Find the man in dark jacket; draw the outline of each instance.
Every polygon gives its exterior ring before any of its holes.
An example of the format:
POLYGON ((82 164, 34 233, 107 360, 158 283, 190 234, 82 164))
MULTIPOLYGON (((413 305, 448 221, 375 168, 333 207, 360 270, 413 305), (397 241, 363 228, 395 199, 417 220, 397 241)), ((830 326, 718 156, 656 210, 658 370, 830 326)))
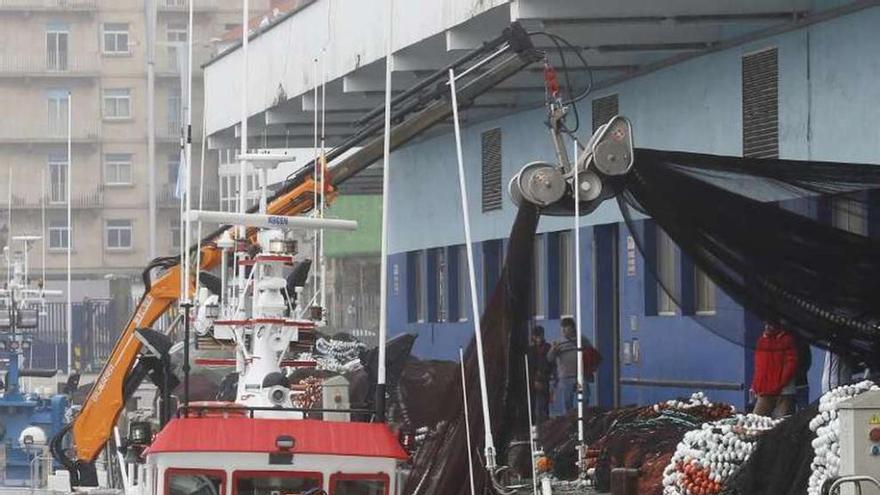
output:
POLYGON ((552 365, 548 358, 548 354, 550 350, 550 344, 545 341, 544 327, 536 326, 532 329, 528 355, 528 360, 530 379, 532 409, 534 424, 539 425, 545 421, 549 416, 550 390, 550 381, 552 373, 552 365))
POLYGON ((767 322, 763 334, 758 340, 755 353, 755 364, 752 390, 758 398, 753 413, 776 418, 790 414, 796 391, 796 376, 798 369, 798 355, 795 341, 793 336, 777 324, 767 322))

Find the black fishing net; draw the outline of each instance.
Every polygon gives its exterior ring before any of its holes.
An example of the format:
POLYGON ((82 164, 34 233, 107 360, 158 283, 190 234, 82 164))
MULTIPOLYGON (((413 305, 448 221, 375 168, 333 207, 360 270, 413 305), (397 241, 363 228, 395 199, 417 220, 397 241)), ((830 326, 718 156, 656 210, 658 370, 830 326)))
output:
MULTIPOLYGON (((870 205, 877 203, 880 186, 880 167, 873 165, 728 157, 637 148, 632 172, 612 185, 622 191, 617 201, 646 264, 647 270, 682 309, 692 305, 691 294, 677 287, 669 273, 661 273, 656 250, 664 232, 680 247, 683 256, 706 274, 732 301, 719 297, 717 312, 736 311, 740 305, 762 320, 778 322, 812 344, 838 351, 866 364, 880 364, 878 345, 880 341, 880 242, 864 233, 876 222, 870 205)), ((741 318, 696 318, 702 324, 728 341, 752 347, 756 336, 745 333, 741 318)))
POLYGON ((815 436, 809 428, 809 423, 818 414, 818 406, 814 405, 800 411, 760 438, 756 449, 749 459, 727 483, 724 495, 802 495, 807 492, 808 481, 811 474, 811 463, 814 457, 814 452, 811 443, 815 436))
MULTIPOLYGON (((507 458, 506 448, 512 441, 528 439, 528 404, 525 388, 524 357, 527 347, 532 249, 538 218, 535 208, 527 206, 520 208, 511 232, 509 247, 501 277, 481 318, 490 409, 495 444, 499 461, 507 458)), ((462 495, 469 493, 467 443, 460 380, 451 380, 447 389, 433 399, 440 423, 412 459, 413 468, 405 483, 404 493, 462 495)), ((465 354, 465 364, 471 444, 474 455, 473 473, 478 493, 493 493, 484 466, 484 434, 476 351, 473 339, 465 354)))

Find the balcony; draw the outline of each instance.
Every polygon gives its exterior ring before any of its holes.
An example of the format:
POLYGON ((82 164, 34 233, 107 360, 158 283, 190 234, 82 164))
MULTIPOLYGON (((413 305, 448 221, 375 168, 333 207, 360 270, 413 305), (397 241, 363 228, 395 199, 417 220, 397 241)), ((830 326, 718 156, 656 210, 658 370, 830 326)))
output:
POLYGON ((98 54, 43 54, 39 55, 27 54, 20 54, 0 55, 0 77, 34 77, 57 78, 94 78, 99 76, 100 66, 98 54))
MULTIPOLYGON (((166 209, 175 209, 179 210, 180 206, 180 199, 176 197, 175 192, 176 187, 175 184, 166 184, 157 192, 157 204, 159 208, 166 209)), ((209 188, 205 187, 203 201, 203 209, 216 210, 219 204, 219 191, 215 188, 209 188)), ((194 189, 192 200, 193 208, 198 208, 199 193, 194 189)))
MULTIPOLYGON (((63 118, 54 121, 42 120, 32 115, 28 118, 23 118, 17 121, 0 124, 0 143, 7 144, 62 144, 67 142, 67 120, 63 118)), ((100 123, 74 117, 71 138, 72 144, 90 144, 97 143, 100 138, 100 123)), ((44 107, 40 107, 41 113, 45 112, 44 107)))
MULTIPOLYGON (((188 0, 158 0, 157 5, 158 12, 187 12, 190 4, 188 0)), ((209 12, 216 11, 218 7, 217 0, 195 0, 194 7, 193 6, 195 12, 209 12)))
MULTIPOLYGON (((21 210, 29 210, 45 208, 50 210, 67 208, 66 195, 63 190, 55 194, 12 194, 12 209, 21 210)), ((91 192, 83 193, 74 192, 72 195, 71 208, 79 210, 90 209, 99 209, 103 207, 104 203, 104 194, 103 189, 100 185, 91 192)))
POLYGON ((0 12, 5 11, 21 12, 34 11, 53 11, 76 12, 93 12, 98 10, 99 0, 0 0, 0 12))

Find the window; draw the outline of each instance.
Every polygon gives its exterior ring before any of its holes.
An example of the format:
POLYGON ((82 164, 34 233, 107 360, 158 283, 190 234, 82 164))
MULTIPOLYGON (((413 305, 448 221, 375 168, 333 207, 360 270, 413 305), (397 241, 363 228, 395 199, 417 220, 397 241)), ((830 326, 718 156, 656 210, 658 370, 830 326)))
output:
POLYGON ((410 275, 412 287, 410 293, 413 299, 412 303, 414 309, 413 320, 416 322, 425 322, 427 314, 427 294, 425 276, 426 271, 425 262, 425 254, 421 251, 412 252, 412 259, 410 267, 411 271, 410 275))
POLYGON ((166 29, 166 40, 170 43, 184 43, 188 41, 187 32, 187 24, 184 22, 168 22, 166 29))
POLYGON ((288 471, 266 472, 252 472, 236 471, 233 475, 233 495, 270 495, 294 493, 302 493, 313 488, 322 487, 323 479, 321 473, 300 473, 288 471))
POLYGON ((387 475, 383 474, 335 474, 331 476, 331 490, 330 495, 386 495, 388 489, 389 479, 387 475))
POLYGON ((46 36, 47 54, 46 66, 48 70, 59 71, 64 71, 68 69, 68 55, 69 49, 68 45, 69 31, 67 26, 63 24, 51 23, 47 28, 46 36))
POLYGON ((444 322, 448 321, 448 307, 447 303, 448 287, 448 283, 446 271, 447 267, 446 252, 444 248, 436 248, 434 252, 433 260, 434 264, 433 269, 436 283, 435 290, 435 320, 438 322, 444 322))
POLYGON ((546 257, 546 248, 543 235, 539 235, 535 237, 533 255, 533 262, 532 266, 533 274, 532 303, 532 314, 534 318, 542 318, 546 317, 545 289, 546 279, 545 261, 546 257))
POLYGON ((105 54, 129 54, 129 25, 126 23, 105 23, 103 26, 103 50, 105 54))
POLYGON ((832 203, 833 214, 832 217, 833 225, 838 228, 853 233, 863 235, 867 235, 867 215, 864 202, 858 200, 858 198, 851 198, 844 196, 833 198, 832 203))
POLYGON ((777 158, 779 154, 778 111, 778 50, 774 48, 742 57, 742 94, 743 156, 761 158, 777 158))
POLYGON ((130 249, 132 246, 132 220, 106 220, 106 247, 109 249, 130 249))
POLYGON ((716 307, 715 285, 705 272, 697 268, 694 269, 695 281, 695 309, 697 314, 714 314, 716 307))
POLYGON ((57 137, 66 136, 68 131, 69 99, 69 93, 67 89, 56 89, 49 91, 47 96, 48 116, 48 129, 51 136, 57 137))
POLYGON ((483 287, 484 298, 482 302, 483 307, 488 304, 491 299, 501 275, 503 256, 503 242, 500 240, 487 240, 482 243, 483 287))
POLYGON ((225 472, 218 470, 209 470, 181 469, 171 468, 165 471, 165 493, 169 495, 221 495, 225 494, 225 485, 226 477, 225 472))
POLYGON ((456 290, 458 309, 458 321, 467 321, 470 307, 471 307, 470 294, 470 283, 466 245, 455 246, 457 253, 457 292, 456 290))
POLYGON ((599 127, 609 122, 614 117, 618 115, 619 111, 618 95, 616 94, 611 95, 596 99, 592 101, 592 125, 594 134, 598 129, 599 127))
POLYGON ((559 304, 560 316, 565 317, 574 316, 574 271, 573 234, 569 231, 564 231, 559 233, 558 255, 559 271, 559 304))
POLYGON ((50 250, 55 249, 66 249, 70 242, 70 231, 65 217, 64 219, 50 220, 48 226, 48 235, 49 243, 48 247, 50 250))
POLYGON ((502 209, 502 196, 501 192, 502 186, 502 153, 501 128, 495 128, 482 133, 482 212, 498 210, 502 209))
POLYGON ((68 162, 66 153, 54 153, 49 155, 48 159, 49 177, 49 185, 50 189, 49 196, 49 202, 56 204, 67 202, 67 189, 68 167, 68 162))
POLYGON ((103 93, 103 103, 104 117, 110 119, 122 119, 131 118, 131 90, 126 87, 121 89, 105 89, 103 93))
POLYGON ((121 153, 105 154, 105 184, 112 185, 127 185, 132 183, 132 155, 121 153))
POLYGON ((172 219, 169 224, 170 228, 171 245, 172 249, 176 250, 180 248, 181 244, 181 225, 179 219, 172 219))
POLYGON ((675 315, 675 303, 670 293, 674 294, 676 290, 675 242, 660 228, 656 227, 656 258, 657 266, 656 268, 658 281, 657 294, 657 311, 659 315, 675 315))

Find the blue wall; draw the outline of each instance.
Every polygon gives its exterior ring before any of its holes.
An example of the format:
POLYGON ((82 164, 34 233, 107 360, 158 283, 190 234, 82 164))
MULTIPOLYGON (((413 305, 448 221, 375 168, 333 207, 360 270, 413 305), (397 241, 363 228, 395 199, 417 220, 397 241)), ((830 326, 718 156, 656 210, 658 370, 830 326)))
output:
MULTIPOLYGON (((875 53, 880 43, 880 8, 876 8, 695 59, 596 92, 592 98, 618 94, 620 113, 632 119, 637 146, 733 155, 742 154, 741 61, 743 55, 775 46, 779 51, 779 141, 781 158, 880 163, 880 110, 880 64, 875 53)), ((637 380, 721 382, 738 390, 708 390, 712 397, 744 406, 752 367, 751 352, 712 333, 692 318, 679 316, 649 316, 645 304, 646 287, 655 284, 644 272, 644 261, 638 255, 636 274, 627 273, 627 229, 622 224, 618 231, 620 299, 620 341, 609 343, 607 304, 595 308, 594 273, 601 273, 604 267, 592 267, 594 226, 621 221, 616 206, 609 202, 582 222, 583 248, 583 333, 608 349, 638 340, 641 358, 633 364, 621 364, 621 403, 647 403, 689 393, 694 389, 632 385, 637 380)), ((406 252, 462 244, 463 236, 452 135, 444 135, 409 146, 394 153, 391 174, 390 238, 392 294, 388 304, 392 332, 417 332, 416 355, 455 360, 458 347, 466 345, 472 334, 471 323, 413 323, 408 320, 406 252)), ((480 134, 496 126, 502 129, 503 185, 523 164, 536 160, 553 161, 553 150, 544 125, 545 111, 537 109, 466 127, 463 139, 476 254, 483 241, 507 237, 516 211, 506 197, 501 210, 484 214, 480 212, 480 134)), ((717 294, 717 311, 709 326, 754 339, 759 325, 721 293, 717 294)), ((607 355, 599 377, 603 402, 610 403, 612 357, 607 355)), ((551 232, 571 228, 571 219, 542 218, 538 232, 551 232)), ((817 395, 822 353, 815 351, 811 373, 812 397, 817 395)), ((558 331, 558 318, 551 314, 543 323, 553 339, 558 331)), ((582 128, 590 129, 590 100, 581 108, 582 128)), ((477 274, 481 273, 481 256, 476 256, 477 274)))

